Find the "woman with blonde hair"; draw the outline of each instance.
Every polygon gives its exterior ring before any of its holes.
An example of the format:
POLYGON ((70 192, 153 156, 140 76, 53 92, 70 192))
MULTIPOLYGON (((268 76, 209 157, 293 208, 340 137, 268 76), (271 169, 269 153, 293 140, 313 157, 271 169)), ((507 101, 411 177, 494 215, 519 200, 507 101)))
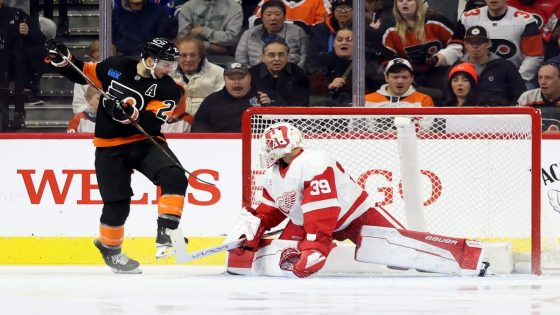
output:
POLYGON ((420 86, 430 88, 424 91, 436 98, 441 97, 440 87, 444 86, 447 69, 446 65, 453 63, 462 57, 462 41, 451 41, 455 30, 454 25, 442 15, 434 11, 428 9, 422 0, 395 0, 393 6, 393 15, 395 19, 395 26, 388 28, 383 35, 383 45, 398 57, 408 59, 414 67, 416 83, 420 86), (438 89, 433 92, 429 89, 438 89))

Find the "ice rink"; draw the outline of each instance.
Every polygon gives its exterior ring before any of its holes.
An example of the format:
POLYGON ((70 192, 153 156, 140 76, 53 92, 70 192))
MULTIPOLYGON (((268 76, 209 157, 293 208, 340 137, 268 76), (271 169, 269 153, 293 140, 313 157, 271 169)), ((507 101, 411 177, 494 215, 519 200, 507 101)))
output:
POLYGON ((436 276, 428 274, 409 273, 385 275, 348 276, 296 279, 236 276, 224 274, 224 267, 178 266, 142 266, 144 273, 139 275, 116 275, 104 266, 17 267, 4 265, 0 270, 0 314, 94 314, 98 315, 125 314, 141 315, 146 314, 431 314, 560 314, 560 277, 523 275, 495 276, 483 278, 436 276))

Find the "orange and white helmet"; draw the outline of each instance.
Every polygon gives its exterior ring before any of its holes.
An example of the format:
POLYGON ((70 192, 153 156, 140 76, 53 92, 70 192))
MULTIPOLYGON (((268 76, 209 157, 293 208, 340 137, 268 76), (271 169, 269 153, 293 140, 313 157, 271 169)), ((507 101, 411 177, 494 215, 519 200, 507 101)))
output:
POLYGON ((287 154, 291 153, 294 148, 301 147, 302 139, 302 135, 301 131, 291 124, 286 122, 281 122, 269 126, 263 133, 262 138, 264 155, 262 161, 265 166, 268 167, 272 166, 274 163, 287 154))

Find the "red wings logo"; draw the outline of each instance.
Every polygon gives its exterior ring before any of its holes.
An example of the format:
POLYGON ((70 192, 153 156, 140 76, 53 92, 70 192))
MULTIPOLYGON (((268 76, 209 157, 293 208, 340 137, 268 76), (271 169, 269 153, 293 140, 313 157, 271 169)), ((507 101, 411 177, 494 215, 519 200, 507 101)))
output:
POLYGON ((290 213, 294 206, 296 201, 296 194, 295 190, 290 192, 285 192, 281 197, 276 200, 276 202, 279 208, 283 213, 287 215, 290 213))

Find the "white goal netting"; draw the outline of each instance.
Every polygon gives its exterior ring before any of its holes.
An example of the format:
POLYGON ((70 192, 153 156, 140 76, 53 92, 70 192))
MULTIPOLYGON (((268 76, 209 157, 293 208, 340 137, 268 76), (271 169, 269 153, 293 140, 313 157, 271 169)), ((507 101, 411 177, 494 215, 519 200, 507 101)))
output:
POLYGON ((540 220, 539 202, 540 158, 540 118, 530 109, 468 109, 464 108, 434 109, 303 108, 265 108, 251 110, 244 116, 244 202, 256 206, 260 199, 260 182, 264 168, 260 165, 261 133, 272 123, 286 120, 302 130, 304 136, 303 147, 327 151, 338 160, 349 174, 372 196, 376 203, 389 211, 406 226, 416 229, 423 226, 428 232, 452 236, 473 238, 485 241, 511 243, 516 259, 532 260, 534 273, 540 268, 541 249, 548 251, 541 256, 549 255, 557 249, 557 229, 544 227, 546 220, 540 220), (420 213, 421 222, 410 216, 407 212, 420 213))

